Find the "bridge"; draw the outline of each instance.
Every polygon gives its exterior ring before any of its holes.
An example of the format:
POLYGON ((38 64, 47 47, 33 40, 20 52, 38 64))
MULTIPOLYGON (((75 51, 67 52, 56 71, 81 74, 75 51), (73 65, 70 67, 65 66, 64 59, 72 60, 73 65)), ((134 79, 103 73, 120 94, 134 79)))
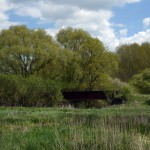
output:
POLYGON ((87 103, 90 103, 90 101, 95 100, 105 100, 110 101, 110 104, 113 105, 118 104, 122 104, 123 102, 123 101, 122 97, 116 98, 114 97, 120 92, 116 91, 71 91, 69 92, 64 92, 62 93, 64 97, 64 99, 68 100, 70 104, 74 104, 75 105, 81 102, 82 101, 87 101, 87 103))

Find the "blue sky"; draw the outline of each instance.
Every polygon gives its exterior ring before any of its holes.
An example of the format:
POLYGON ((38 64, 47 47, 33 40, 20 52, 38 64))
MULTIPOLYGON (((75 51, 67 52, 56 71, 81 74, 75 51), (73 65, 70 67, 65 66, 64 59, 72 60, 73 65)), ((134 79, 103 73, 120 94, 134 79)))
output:
POLYGON ((131 36, 136 33, 145 29, 145 26, 144 28, 142 20, 145 18, 146 18, 150 17, 150 0, 144 0, 138 3, 130 4, 129 6, 129 4, 122 7, 118 7, 113 9, 113 10, 115 14, 115 15, 112 19, 113 22, 121 22, 121 23, 126 25, 126 27, 128 30, 129 31, 128 36, 131 36))
POLYGON ((92 36, 97 37, 104 42, 105 45, 112 51, 114 51, 116 47, 120 45, 120 44, 136 42, 140 44, 147 41, 150 42, 150 13, 149 8, 150 4, 150 0, 81 0, 25 0, 0 0, 0 30, 4 29, 8 29, 12 25, 26 25, 30 28, 42 28, 46 30, 48 34, 50 34, 54 37, 61 27, 62 28, 69 26, 76 28, 82 28, 90 33, 92 36))

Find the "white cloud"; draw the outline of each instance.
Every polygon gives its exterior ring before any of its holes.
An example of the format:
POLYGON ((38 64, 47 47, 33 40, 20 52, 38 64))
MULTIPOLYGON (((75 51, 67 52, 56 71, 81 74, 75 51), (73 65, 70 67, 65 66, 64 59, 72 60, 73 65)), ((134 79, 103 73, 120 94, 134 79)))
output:
POLYGON ((0 12, 0 22, 2 22, 6 20, 8 20, 9 17, 5 14, 2 12, 0 12))
POLYGON ((13 4, 7 4, 9 3, 5 0, 0 0, 0 30, 8 28, 9 26, 19 24, 17 22, 13 22, 9 21, 9 16, 5 13, 8 11, 12 9, 13 8, 13 4))
POLYGON ((128 29, 123 29, 119 31, 121 36, 122 37, 127 36, 128 29))
POLYGON ((136 43, 140 44, 147 41, 148 42, 150 42, 150 29, 148 29, 145 31, 139 32, 136 34, 130 37, 121 38, 120 40, 120 44, 131 43, 136 43))
POLYGON ((50 29, 46 29, 47 34, 49 34, 53 37, 55 37, 55 36, 58 32, 60 30, 56 28, 52 29, 54 28, 48 28, 50 29))
POLYGON ((125 25, 120 23, 119 24, 113 23, 111 23, 111 26, 114 27, 123 27, 121 28, 125 27, 125 25))
POLYGON ((41 13, 39 9, 35 7, 31 7, 33 6, 29 7, 31 6, 26 6, 22 7, 19 7, 16 13, 17 15, 24 16, 29 16, 35 18, 40 18, 41 17, 41 13))
POLYGON ((150 25, 150 17, 143 19, 143 24, 145 28, 149 27, 150 25))
POLYGON ((0 12, 2 12, 12 9, 14 5, 13 3, 9 4, 7 0, 0 0, 0 12))
POLYGON ((121 6, 127 3, 133 3, 141 1, 142 0, 86 0, 86 3, 85 1, 77 0, 72 1, 68 0, 50 0, 52 3, 62 5, 62 4, 66 4, 78 7, 79 8, 94 10, 103 9, 110 9, 114 7, 115 6, 121 6))
MULTIPOLYGON (((83 0, 85 1, 77 0, 71 0, 73 1, 69 0, 30 0, 30 2, 31 3, 35 3, 40 2, 49 3, 49 2, 54 4, 57 5, 66 5, 73 6, 84 9, 96 10, 103 9, 110 9, 116 6, 120 6, 124 5, 128 3, 134 3, 142 1, 140 0, 83 0)), ((29 1, 21 0, 7 0, 10 2, 17 4, 27 4, 29 1)))

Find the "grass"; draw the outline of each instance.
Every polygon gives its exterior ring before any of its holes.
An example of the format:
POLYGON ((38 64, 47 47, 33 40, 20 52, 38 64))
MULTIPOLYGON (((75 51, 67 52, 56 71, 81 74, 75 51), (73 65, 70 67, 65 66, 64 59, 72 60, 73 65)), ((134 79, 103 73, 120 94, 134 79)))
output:
POLYGON ((144 94, 146 95, 141 94, 143 95, 135 94, 134 97, 134 101, 136 105, 141 106, 150 106, 150 95, 148 95, 144 94))
POLYGON ((0 107, 0 150, 73 150, 71 149, 78 150, 150 150, 150 107, 145 105, 134 107, 130 105, 128 106, 114 107, 110 107, 99 109, 84 109, 62 108, 31 108, 17 107, 19 108, 11 107, 0 107))

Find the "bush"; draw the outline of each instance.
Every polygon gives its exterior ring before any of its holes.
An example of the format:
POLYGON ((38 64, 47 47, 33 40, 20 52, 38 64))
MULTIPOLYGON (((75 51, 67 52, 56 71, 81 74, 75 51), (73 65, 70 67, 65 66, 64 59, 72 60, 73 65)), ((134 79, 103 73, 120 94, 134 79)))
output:
POLYGON ((56 83, 48 79, 43 79, 39 77, 32 76, 27 78, 24 78, 20 76, 12 75, 2 75, 1 73, 0 78, 0 85, 1 83, 0 92, 0 105, 15 106, 50 106, 59 105, 59 104, 62 99, 61 90, 60 86, 56 83))
POLYGON ((115 96, 115 98, 120 98, 124 101, 126 102, 127 100, 128 102, 132 100, 133 98, 134 89, 127 83, 123 82, 117 78, 113 80, 112 81, 112 86, 113 90, 118 91, 115 96))
POLYGON ((150 94, 150 68, 147 69, 143 71, 139 74, 133 76, 130 81, 130 84, 137 89, 137 91, 141 93, 142 94, 150 94))
POLYGON ((12 105, 10 106, 15 105, 19 102, 19 96, 20 98, 21 94, 23 88, 20 86, 22 86, 20 78, 20 76, 16 77, 18 76, 10 75, 0 75, 0 85, 1 83, 0 90, 0 105, 9 105, 7 106, 12 105))

